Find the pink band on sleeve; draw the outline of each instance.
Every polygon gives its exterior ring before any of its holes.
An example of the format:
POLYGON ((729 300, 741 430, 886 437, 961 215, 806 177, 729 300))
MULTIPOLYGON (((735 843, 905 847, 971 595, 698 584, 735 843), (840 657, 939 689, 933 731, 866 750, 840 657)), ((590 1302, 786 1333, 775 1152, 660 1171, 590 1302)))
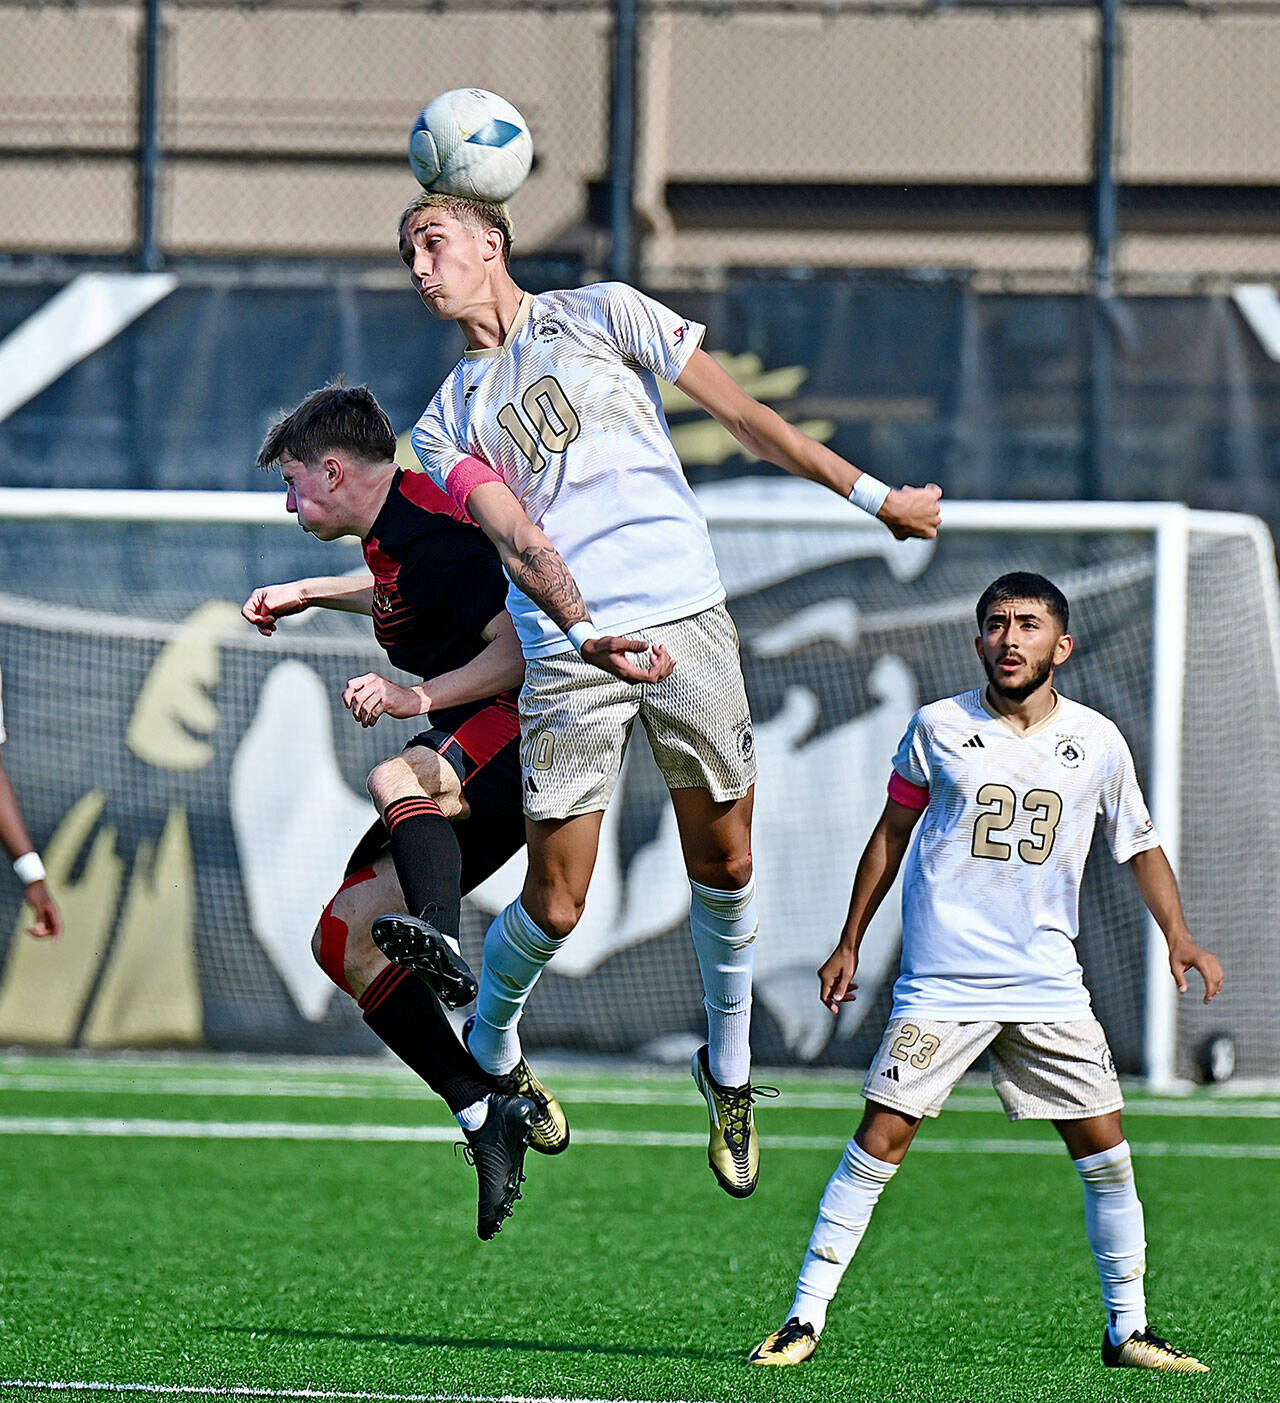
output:
POLYGON ((446 484, 448 494, 457 507, 465 513, 467 500, 470 494, 477 486, 487 482, 504 482, 502 476, 488 464, 473 455, 460 460, 449 475, 446 484))
POLYGON ((906 780, 895 769, 891 774, 887 790, 889 798, 906 808, 921 812, 928 807, 929 800, 929 790, 927 786, 918 785, 906 780))

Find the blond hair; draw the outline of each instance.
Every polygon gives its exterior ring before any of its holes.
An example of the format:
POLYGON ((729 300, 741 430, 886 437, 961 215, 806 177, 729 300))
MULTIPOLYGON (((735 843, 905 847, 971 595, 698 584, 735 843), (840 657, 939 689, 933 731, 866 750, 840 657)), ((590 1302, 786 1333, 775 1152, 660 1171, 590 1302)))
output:
POLYGON ((398 223, 398 242, 402 242, 406 225, 413 216, 428 209, 438 209, 479 230, 496 229, 503 235, 503 263, 509 267, 513 235, 513 224, 506 205, 469 197, 423 191, 401 213, 398 223))

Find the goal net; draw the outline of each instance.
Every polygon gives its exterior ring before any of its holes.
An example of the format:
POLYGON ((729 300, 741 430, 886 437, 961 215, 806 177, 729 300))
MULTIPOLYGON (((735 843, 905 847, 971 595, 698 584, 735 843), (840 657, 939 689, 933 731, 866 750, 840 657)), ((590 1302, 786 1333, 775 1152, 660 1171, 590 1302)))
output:
MULTIPOLYGON (((1280 976, 1280 879, 1271 855, 1280 843, 1280 639, 1273 544, 1257 520, 1162 505, 949 503, 939 541, 903 543, 811 484, 770 479, 712 485, 701 492, 741 640, 760 767, 754 841, 761 921, 755 976, 754 1055, 759 1064, 865 1066, 886 1018, 900 943, 897 891, 883 904, 864 945, 858 1001, 834 1019, 817 1005, 814 973, 839 934, 856 859, 881 808, 892 755, 912 711, 927 701, 979 685, 972 609, 984 585, 1010 568, 1047 573, 1069 597, 1077 652, 1060 676, 1061 690, 1113 718, 1128 738, 1163 842, 1180 874, 1191 928, 1227 967, 1225 992, 1206 1010, 1196 988, 1176 998, 1162 946, 1130 879, 1098 838, 1082 892, 1079 955, 1121 1069, 1161 1085, 1191 1074, 1205 1041, 1223 1032, 1235 1041, 1242 1076, 1280 1076, 1280 1019, 1270 993, 1280 976)), ((355 1008, 312 963, 310 933, 371 813, 363 777, 421 724, 354 725, 338 699, 346 678, 382 665, 367 620, 314 610, 263 640, 237 616, 253 585, 359 567, 355 544, 323 546, 299 533, 274 494, 0 492, 0 547, 8 564, 0 597, 0 664, 8 741, 2 756, 68 922, 58 948, 24 937, 16 882, 0 883, 0 1044, 101 1047, 180 1045, 335 1054, 376 1049, 355 1008)), ((704 1025, 679 844, 660 778, 638 727, 602 840, 586 914, 532 997, 523 1029, 527 1046, 674 1058, 695 1046, 704 1025)), ((474 962, 489 917, 520 889, 521 857, 467 900, 463 943, 474 962)))

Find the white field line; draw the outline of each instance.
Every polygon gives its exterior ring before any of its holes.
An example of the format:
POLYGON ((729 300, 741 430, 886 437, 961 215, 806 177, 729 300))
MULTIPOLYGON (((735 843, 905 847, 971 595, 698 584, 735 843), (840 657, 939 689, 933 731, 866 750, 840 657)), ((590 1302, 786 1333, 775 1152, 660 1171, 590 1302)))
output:
MULTIPOLYGON (((80 1137, 258 1140, 401 1143, 443 1143, 460 1138, 457 1128, 435 1126, 349 1125, 261 1122, 232 1122, 143 1119, 0 1117, 0 1135, 80 1137)), ((1009 1139, 960 1139, 927 1135, 914 1143, 916 1151, 1005 1155, 1062 1155, 1062 1147, 1056 1142, 1009 1139)), ((706 1145, 706 1132, 574 1130, 574 1142, 585 1145, 639 1148, 696 1148, 706 1145)), ((1280 1160, 1280 1145, 1181 1144, 1143 1141, 1138 1146, 1140 1155, 1155 1157, 1190 1157, 1280 1160)), ((841 1150, 847 1137, 829 1136, 766 1135, 765 1142, 770 1149, 807 1150, 841 1150)))
MULTIPOLYGON (((337 1100, 430 1100, 430 1094, 420 1082, 388 1078, 384 1081, 254 1080, 201 1077, 141 1077, 84 1075, 0 1074, 0 1091, 99 1093, 103 1095, 242 1097, 337 1100)), ((1221 1098, 1137 1098, 1129 1105, 1129 1114, 1177 1117, 1280 1119, 1280 1100, 1247 1101, 1221 1098)), ((564 1103, 640 1106, 679 1107, 702 1103, 695 1090, 599 1086, 579 1086, 556 1079, 555 1092, 564 1103)), ((777 1109, 849 1110, 856 1108, 861 1099, 858 1081, 842 1092, 827 1090, 810 1092, 785 1090, 777 1109)), ((993 1112, 1001 1109, 995 1094, 959 1091, 946 1102, 947 1112, 993 1112)))
POLYGON ((0 1390, 21 1389, 31 1392, 144 1394, 148 1396, 328 1400, 355 1400, 359 1403, 660 1403, 656 1400, 619 1400, 573 1399, 557 1396, 508 1395, 445 1393, 404 1393, 303 1389, 271 1389, 246 1386, 174 1385, 131 1383, 0 1380, 0 1390))

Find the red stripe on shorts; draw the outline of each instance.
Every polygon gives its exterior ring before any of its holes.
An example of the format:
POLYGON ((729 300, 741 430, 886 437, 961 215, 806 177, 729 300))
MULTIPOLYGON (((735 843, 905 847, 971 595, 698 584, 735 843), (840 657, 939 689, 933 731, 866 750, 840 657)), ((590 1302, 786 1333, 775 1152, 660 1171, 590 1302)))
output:
POLYGON ((506 698, 500 698, 461 724, 438 749, 443 757, 453 745, 462 750, 468 761, 467 770, 468 779, 498 754, 506 745, 519 736, 519 715, 514 702, 506 698))

